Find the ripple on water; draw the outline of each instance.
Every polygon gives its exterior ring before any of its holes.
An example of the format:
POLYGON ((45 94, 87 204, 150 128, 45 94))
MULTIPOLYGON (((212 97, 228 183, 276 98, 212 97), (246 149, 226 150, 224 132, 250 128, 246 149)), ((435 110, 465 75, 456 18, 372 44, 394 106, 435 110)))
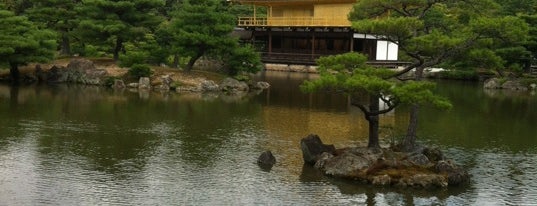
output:
POLYGON ((68 121, 67 120, 63 121, 54 121, 48 122, 37 120, 33 120, 27 119, 29 120, 21 120, 18 125, 18 130, 23 131, 32 131, 51 130, 55 130, 64 132, 91 132, 97 130, 97 125, 90 123, 86 122, 68 121))
MULTIPOLYGON (((222 128, 212 131, 204 131, 203 135, 193 136, 182 125, 175 122, 156 122, 134 130, 119 126, 114 134, 150 136, 155 138, 148 138, 150 149, 139 149, 137 155, 113 157, 104 156, 96 151, 79 152, 79 148, 64 148, 67 152, 63 151, 62 147, 78 147, 74 145, 60 145, 57 152, 51 151, 43 152, 41 140, 64 141, 60 139, 49 138, 51 133, 69 135, 81 133, 100 134, 101 126, 77 122, 49 122, 25 120, 19 122, 21 129, 10 133, 18 136, 2 139, 7 142, 0 152, 0 204, 13 205, 78 205, 82 203, 89 205, 185 205, 189 204, 212 205, 254 205, 259 204, 282 205, 361 205, 370 203, 380 205, 529 205, 537 203, 537 160, 532 153, 510 153, 500 150, 491 151, 454 148, 447 150, 448 156, 454 156, 456 160, 469 167, 474 179, 469 188, 459 192, 445 191, 428 191, 423 192, 390 190, 369 187, 349 182, 314 176, 309 170, 304 173, 297 139, 275 136, 256 123, 248 125, 251 120, 238 118, 231 121, 230 129, 222 128), (278 161, 270 173, 262 170, 254 163, 257 156, 265 149, 273 150, 278 161), (116 170, 99 169, 98 164, 102 158, 114 159, 113 163, 116 170)), ((90 139, 79 144, 95 144, 99 139, 90 139)), ((116 153, 104 153, 112 156, 116 153)))
POLYGON ((473 177, 473 183, 476 190, 476 202, 486 203, 496 199, 496 204, 521 205, 528 205, 537 203, 537 182, 534 180, 537 175, 537 161, 534 154, 517 153, 513 154, 496 152, 492 153, 483 151, 476 153, 474 158, 475 164, 470 171, 473 177))

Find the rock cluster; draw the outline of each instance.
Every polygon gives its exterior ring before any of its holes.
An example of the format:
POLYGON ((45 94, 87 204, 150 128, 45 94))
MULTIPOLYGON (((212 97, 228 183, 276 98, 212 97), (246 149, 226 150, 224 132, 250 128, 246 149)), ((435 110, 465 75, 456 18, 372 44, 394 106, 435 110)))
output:
POLYGON ((53 65, 50 69, 46 70, 42 69, 40 65, 36 65, 34 74, 30 76, 26 77, 27 82, 60 83, 71 83, 91 85, 105 85, 110 86, 115 89, 120 89, 127 88, 143 90, 151 90, 163 92, 173 91, 180 92, 208 93, 213 92, 224 93, 230 95, 242 95, 254 91, 260 91, 271 87, 267 82, 260 82, 248 83, 231 78, 225 78, 219 85, 211 80, 207 80, 200 78, 184 83, 179 81, 175 81, 170 74, 159 75, 151 77, 142 77, 136 82, 127 83, 118 77, 108 74, 106 69, 98 68, 92 61, 81 58, 71 59, 71 62, 66 66, 53 65))
POLYGON ((103 69, 97 68, 93 62, 89 60, 85 59, 73 59, 66 67, 54 65, 52 68, 47 71, 42 70, 40 66, 36 66, 35 76, 39 82, 56 83, 74 83, 90 85, 103 85, 107 77, 107 71, 103 69))
POLYGON ((410 153, 395 152, 390 149, 373 149, 362 147, 344 148, 336 150, 333 146, 323 144, 318 136, 314 135, 310 135, 301 140, 301 146, 305 163, 313 165, 324 174, 330 176, 355 180, 376 185, 391 185, 405 187, 444 187, 462 184, 469 180, 469 174, 451 160, 446 160, 444 156, 440 150, 435 148, 426 148, 410 153))
POLYGON ((521 81, 516 79, 508 80, 502 80, 498 78, 490 78, 484 82, 484 88, 487 89, 497 89, 516 90, 520 90, 524 91, 526 90, 533 89, 531 90, 537 89, 537 84, 524 85, 521 81))
POLYGON ((211 80, 204 80, 200 83, 196 85, 184 85, 176 87, 175 90, 179 92, 199 92, 203 93, 212 92, 221 92, 230 95, 241 95, 246 94, 253 91, 258 91, 267 89, 271 86, 266 82, 257 82, 251 85, 250 85, 245 82, 241 81, 231 78, 226 78, 219 84, 218 84, 211 80))

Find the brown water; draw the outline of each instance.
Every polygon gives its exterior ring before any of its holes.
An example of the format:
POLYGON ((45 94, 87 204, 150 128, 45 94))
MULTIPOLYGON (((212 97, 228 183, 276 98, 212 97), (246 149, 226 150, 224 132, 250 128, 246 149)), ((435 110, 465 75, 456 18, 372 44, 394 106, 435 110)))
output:
MULTIPOLYGON (((282 73, 266 73, 258 76, 274 85, 271 89, 256 96, 239 98, 217 97, 211 95, 122 92, 96 87, 68 86, 36 86, 13 88, 0 84, 0 205, 278 205, 531 205, 537 203, 537 97, 529 93, 507 94, 484 92, 477 83, 440 82, 438 90, 452 99, 455 106, 451 111, 424 110, 421 115, 420 141, 441 147, 450 156, 469 168, 473 178, 469 185, 458 188, 421 190, 415 189, 395 189, 363 185, 355 182, 323 177, 309 167, 303 166, 299 146, 300 139, 310 133, 319 134, 324 141, 338 147, 365 144, 367 125, 360 111, 349 106, 345 97, 332 94, 303 94, 296 87, 301 81, 312 77, 304 74, 282 73), (264 171, 255 164, 255 159, 263 150, 272 150, 278 161, 271 171, 264 171)), ((404 107, 381 118, 383 143, 387 145, 403 133, 408 115, 404 107)))

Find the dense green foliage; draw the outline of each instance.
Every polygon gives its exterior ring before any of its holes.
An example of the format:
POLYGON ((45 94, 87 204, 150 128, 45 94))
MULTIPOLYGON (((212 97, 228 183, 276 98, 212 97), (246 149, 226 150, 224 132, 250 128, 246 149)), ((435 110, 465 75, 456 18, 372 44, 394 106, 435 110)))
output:
POLYGON ((31 22, 24 16, 17 16, 12 12, 0 8, 0 64, 9 66, 13 81, 18 81, 19 75, 18 66, 33 62, 44 62, 53 58, 56 47, 55 35, 52 31, 41 29, 31 22))
POLYGON ((176 12, 171 21, 170 28, 173 34, 173 43, 181 48, 182 55, 189 56, 190 60, 185 68, 187 71, 192 69, 192 67, 197 60, 204 55, 209 55, 217 53, 221 50, 232 47, 237 42, 229 36, 235 25, 235 19, 218 0, 200 0, 198 1, 184 1, 176 12))
POLYGON ((230 11, 229 7, 225 5, 219 0, 203 0, 189 1, 185 0, 174 13, 165 33, 169 34, 172 50, 177 50, 180 55, 191 57, 185 67, 185 71, 190 71, 197 60, 203 56, 210 56, 223 59, 229 68, 229 74, 235 75, 242 71, 247 72, 255 72, 259 70, 260 66, 260 57, 249 47, 243 47, 238 44, 238 39, 234 38, 229 35, 233 30, 236 24, 236 18, 230 11))
POLYGON ((81 38, 91 42, 107 43, 112 46, 108 49, 113 55, 115 60, 119 59, 120 52, 125 51, 124 43, 131 42, 143 39, 147 33, 152 33, 158 24, 162 21, 162 17, 158 13, 157 8, 164 6, 165 2, 162 0, 137 0, 123 1, 101 0, 85 0, 77 9, 82 18, 76 30, 77 35, 81 38))
MULTIPOLYGON (((379 34, 386 40, 397 43, 404 59, 412 63, 393 76, 401 78, 401 75, 414 71, 412 79, 419 81, 424 77, 424 69, 452 60, 462 59, 476 67, 501 71, 507 68, 519 70, 521 61, 527 53, 523 46, 526 41, 528 32, 528 26, 522 19, 515 16, 509 16, 501 15, 501 6, 490 0, 451 1, 447 0, 428 1, 422 0, 405 1, 395 0, 361 0, 356 3, 350 15, 354 30, 362 33, 379 34)), ((401 145, 402 150, 411 150, 416 148, 419 103, 414 103, 411 108, 410 122, 406 136, 401 145)))
POLYGON ((369 123, 369 140, 368 147, 373 148, 379 148, 379 115, 390 111, 400 104, 430 104, 442 108, 451 108, 450 103, 444 98, 435 95, 432 91, 435 85, 433 83, 421 81, 399 81, 393 78, 395 71, 387 69, 378 68, 374 68, 367 64, 366 65, 367 57, 361 54, 355 53, 346 53, 346 54, 324 57, 320 58, 317 62, 319 66, 320 78, 316 80, 305 82, 302 87, 305 91, 315 91, 328 88, 335 91, 344 92, 351 97, 351 104, 361 109, 369 123), (359 99, 359 94, 367 93, 369 101, 365 103, 359 99), (380 100, 387 108, 379 108, 380 100))
MULTIPOLYGON (((176 67, 183 60, 188 71, 200 56, 208 56, 212 58, 224 60, 228 65, 230 74, 257 70, 258 58, 251 55, 241 59, 232 55, 246 54, 250 49, 241 47, 235 39, 229 37, 238 16, 252 16, 255 8, 250 5, 231 4, 222 0, 137 0, 133 1, 119 0, 2 0, 3 7, 19 16, 25 16, 39 27, 55 31, 60 55, 111 56, 117 60, 130 61, 135 57, 144 58, 143 64, 167 64, 176 67)), ((384 35, 387 39, 399 43, 402 53, 401 59, 413 61, 412 67, 422 68, 448 61, 451 68, 476 68, 492 70, 502 75, 506 72, 517 73, 527 71, 537 55, 537 19, 536 14, 537 0, 520 0, 420 1, 361 0, 356 3, 355 11, 350 16, 356 31, 384 35)), ((266 8, 258 6, 256 15, 261 17, 266 15, 266 8)))
POLYGON ((232 76, 238 75, 242 73, 255 73, 261 70, 262 68, 261 58, 254 48, 250 46, 241 46, 235 45, 224 58, 226 59, 225 62, 226 62, 228 74, 232 76))
POLYGON ((478 72, 471 70, 450 70, 446 71, 443 71, 432 73, 426 76, 429 78, 440 79, 461 80, 467 80, 474 81, 479 80, 479 76, 478 72))
POLYGON ((356 4, 350 16, 353 21, 353 28, 361 32, 386 35, 387 40, 398 42, 400 50, 404 53, 405 57, 413 63, 404 72, 417 68, 417 78, 421 78, 421 71, 425 68, 437 65, 443 62, 451 60, 457 61, 461 59, 474 67, 483 67, 496 70, 519 67, 523 58, 527 59, 528 52, 521 46, 525 43, 528 31, 528 26, 523 20, 515 16, 501 16, 497 4, 486 0, 458 1, 387 1, 363 0, 356 4))
MULTIPOLYGON (((253 7, 235 4, 220 0, 202 0, 198 1, 178 0, 31 0, 1 0, 0 7, 10 11, 16 15, 30 20, 33 28, 40 29, 49 29, 48 34, 55 33, 55 40, 60 43, 57 52, 63 56, 69 56, 112 57, 125 67, 129 67, 135 64, 151 64, 156 65, 165 64, 177 68, 180 64, 187 71, 191 70, 194 64, 200 57, 204 56, 224 62, 230 75, 236 75, 245 72, 257 72, 261 67, 260 57, 251 47, 240 45, 237 39, 229 35, 233 30, 238 16, 253 15, 253 7)), ((16 29, 16 25, 7 25, 1 29, 7 30, 16 29)), ((266 10, 259 9, 258 16, 266 15, 266 10)), ((6 62, 2 67, 8 67, 6 62)), ((50 59, 44 55, 43 59, 50 59)))
POLYGON ((153 73, 152 72, 149 66, 144 64, 134 64, 130 66, 128 73, 133 79, 138 79, 141 77, 151 77, 149 76, 153 73))
POLYGON ((60 45, 60 51, 61 55, 71 55, 71 31, 77 26, 80 19, 76 18, 78 14, 75 9, 78 4, 80 4, 81 0, 29 0, 27 1, 33 5, 24 11, 25 14, 32 22, 39 23, 41 28, 47 28, 56 31, 58 34, 60 45))

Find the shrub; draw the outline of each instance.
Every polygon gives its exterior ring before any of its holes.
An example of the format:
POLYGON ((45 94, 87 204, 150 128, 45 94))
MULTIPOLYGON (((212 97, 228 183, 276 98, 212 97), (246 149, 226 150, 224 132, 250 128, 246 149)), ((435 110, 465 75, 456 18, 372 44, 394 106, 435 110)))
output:
POLYGON ((128 72, 128 74, 132 77, 136 79, 138 79, 141 77, 149 77, 152 73, 152 72, 149 66, 145 64, 135 64, 131 66, 128 72))
POLYGON ((107 77, 105 80, 104 85, 108 87, 112 87, 114 84, 116 79, 117 80, 122 78, 114 77, 107 77))
POLYGON ((120 56, 120 61, 119 65, 122 67, 131 67, 135 65, 143 65, 144 62, 148 55, 147 56, 147 52, 139 51, 131 51, 129 52, 128 52, 124 55, 120 56))
POLYGON ((431 75, 430 77, 433 78, 442 79, 461 80, 478 80, 479 78, 478 74, 474 71, 454 70, 449 70, 447 71, 443 71, 437 72, 431 75))
POLYGON ((537 78, 522 78, 521 81, 522 84, 528 87, 532 84, 536 84, 537 86, 537 78))
POLYGON ((262 65, 261 60, 259 54, 255 51, 253 47, 249 46, 237 46, 231 50, 231 55, 225 60, 228 68, 228 75, 233 76, 243 73, 256 73, 262 69, 262 65))

